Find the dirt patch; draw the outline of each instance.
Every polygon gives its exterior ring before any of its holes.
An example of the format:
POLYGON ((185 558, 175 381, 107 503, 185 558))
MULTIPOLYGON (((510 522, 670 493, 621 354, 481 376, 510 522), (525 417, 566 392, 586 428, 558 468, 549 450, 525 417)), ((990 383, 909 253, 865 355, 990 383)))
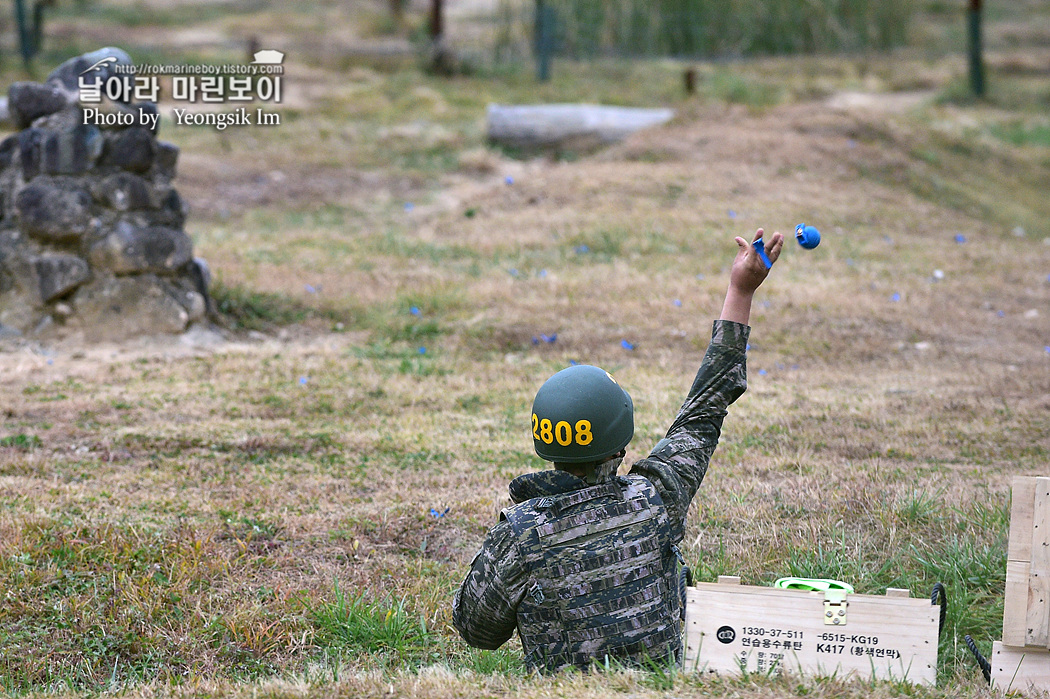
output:
POLYGON ((831 96, 825 101, 825 106, 831 109, 847 111, 856 110, 861 111, 897 114, 904 113, 918 108, 928 103, 936 97, 937 92, 933 90, 923 90, 910 92, 889 93, 841 92, 831 96))
POLYGON ((364 172, 331 167, 291 166, 283 165, 278 169, 265 169, 232 162, 207 154, 183 153, 179 185, 194 214, 206 219, 227 219, 241 215, 252 209, 277 207, 285 211, 329 204, 346 204, 358 201, 376 191, 395 193, 412 191, 411 183, 405 178, 373 172, 364 172))

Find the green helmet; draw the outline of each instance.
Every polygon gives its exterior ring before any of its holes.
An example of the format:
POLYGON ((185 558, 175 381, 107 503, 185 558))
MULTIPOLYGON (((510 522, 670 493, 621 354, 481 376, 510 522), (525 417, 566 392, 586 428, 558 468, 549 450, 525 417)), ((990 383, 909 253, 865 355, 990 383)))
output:
POLYGON ((581 463, 603 461, 623 449, 633 437, 633 403, 629 394, 621 388, 609 373, 598 367, 586 365, 575 365, 560 371, 548 379, 539 390, 535 398, 531 415, 535 450, 540 457, 549 461, 563 463, 581 463))

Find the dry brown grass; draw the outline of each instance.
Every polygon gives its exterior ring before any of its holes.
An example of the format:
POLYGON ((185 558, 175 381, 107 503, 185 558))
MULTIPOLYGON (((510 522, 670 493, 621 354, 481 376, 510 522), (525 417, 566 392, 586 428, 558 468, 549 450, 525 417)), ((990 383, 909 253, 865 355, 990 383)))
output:
MULTIPOLYGON (((220 346, 146 342, 127 346, 13 345, 0 355, 1 437, 24 437, 0 447, 0 593, 21 606, 0 614, 7 677, 29 677, 14 689, 106 688, 110 671, 130 695, 413 696, 987 696, 958 637, 947 642, 939 690, 818 680, 674 680, 646 675, 540 678, 486 673, 449 628, 450 598, 515 475, 542 465, 530 452, 526 415, 537 385, 571 360, 607 366, 636 399, 637 432, 628 463, 659 439, 692 379, 717 313, 737 235, 811 222, 825 237, 817 251, 790 248, 761 292, 753 313, 748 392, 734 409, 687 526, 686 557, 707 579, 722 571, 764 584, 795 566, 833 568, 873 594, 892 583, 924 596, 938 574, 964 571, 950 594, 963 601, 951 633, 975 633, 985 648, 997 634, 1008 485, 1013 475, 1045 474, 1050 449, 1050 296, 1045 147, 1011 145, 991 135, 994 124, 1036 120, 1022 91, 988 105, 939 104, 926 92, 914 99, 833 109, 826 98, 841 90, 944 89, 954 63, 868 58, 745 63, 735 69, 748 84, 783 90, 780 106, 727 104, 715 91, 689 102, 676 94, 679 66, 575 66, 576 78, 539 89, 524 77, 435 80, 416 73, 330 72, 322 62, 301 66, 303 94, 273 131, 167 130, 184 150, 177 185, 193 209, 189 231, 225 284, 324 310, 301 324, 253 336, 235 332, 220 346), (486 100, 613 99, 624 101, 661 100, 679 108, 676 122, 585 158, 520 162, 484 147, 479 116, 486 100), (312 612, 332 599, 334 586, 376 599, 405 599, 434 635, 433 655, 401 666, 381 656, 327 649, 312 612), (20 660, 45 640, 52 643, 49 662, 28 665, 20 660), (118 638, 108 650, 80 640, 118 638)), ((727 74, 709 65, 702 84, 711 86, 727 74)))
MULTIPOLYGON (((365 699, 378 699, 382 697, 402 697, 416 699, 450 699, 464 696, 464 682, 470 682, 472 695, 488 697, 520 697, 524 699, 546 699, 552 697, 578 697, 582 699, 598 699, 610 696, 626 696, 639 699, 672 696, 685 698, 718 697, 729 699, 763 699, 782 696, 803 696, 821 699, 887 699, 904 696, 913 697, 954 696, 968 699, 999 696, 991 691, 970 685, 953 685, 935 693, 916 687, 886 683, 875 684, 826 679, 800 679, 788 683, 757 677, 736 681, 706 680, 702 683, 680 682, 671 693, 657 688, 641 673, 623 672, 604 675, 598 683, 593 676, 565 675, 554 678, 530 677, 527 681, 498 675, 453 674, 442 666, 430 666, 410 675, 380 676, 374 673, 337 671, 338 679, 333 680, 328 668, 299 678, 266 681, 248 686, 206 683, 165 692, 165 696, 223 696, 235 699, 247 696, 267 696, 276 699, 312 699, 316 697, 349 697, 365 699)), ((146 689, 126 694, 132 697, 158 696, 146 689)))

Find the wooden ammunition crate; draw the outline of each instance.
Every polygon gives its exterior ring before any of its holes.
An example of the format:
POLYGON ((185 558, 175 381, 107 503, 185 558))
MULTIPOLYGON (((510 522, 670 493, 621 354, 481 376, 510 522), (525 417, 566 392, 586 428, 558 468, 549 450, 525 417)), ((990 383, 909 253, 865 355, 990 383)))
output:
POLYGON ((995 642, 991 659, 993 685, 1002 689, 1013 690, 1050 690, 1050 568, 1050 477, 1017 477, 1012 484, 1012 499, 1004 607, 1003 636, 1002 643, 995 642))
POLYGON ((1016 647, 1028 646, 1045 649, 1050 648, 1050 478, 1023 477, 1014 479, 1013 488, 1004 608, 1003 645, 1016 647))
POLYGON ((685 670, 692 672, 766 673, 776 675, 787 672, 811 675, 908 680, 916 683, 935 684, 938 646, 939 606, 931 605, 929 599, 911 599, 907 590, 889 590, 886 597, 854 594, 826 598, 824 593, 739 585, 739 577, 721 576, 718 583, 701 583, 687 589, 685 670))
POLYGON ((1050 650, 1026 647, 1011 647, 997 641, 993 643, 992 655, 990 659, 992 667, 991 681, 993 686, 1004 691, 1024 691, 1035 690, 1041 692, 1050 690, 1050 650))

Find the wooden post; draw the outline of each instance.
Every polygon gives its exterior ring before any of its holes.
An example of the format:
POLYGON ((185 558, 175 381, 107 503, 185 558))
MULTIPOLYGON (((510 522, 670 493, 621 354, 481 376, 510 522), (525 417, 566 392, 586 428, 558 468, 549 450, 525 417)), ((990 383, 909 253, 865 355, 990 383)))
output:
POLYGON ((436 43, 441 41, 444 33, 443 0, 432 0, 429 28, 431 40, 436 43))
POLYGON ((1003 644, 1012 647, 1037 647, 1045 649, 1050 647, 1050 477, 1021 477, 1014 480, 1012 488, 1012 501, 1004 607, 1003 644))
POLYGON ((454 74, 456 69, 456 63, 454 55, 444 36, 444 0, 432 0, 429 22, 429 29, 431 49, 430 64, 429 69, 432 73, 448 77, 454 74))
POLYGON ((1047 650, 1022 647, 1012 647, 997 641, 993 643, 991 680, 993 688, 1006 692, 1025 692, 1031 690, 1043 692, 1050 688, 1050 654, 1047 650))
POLYGON ((991 661, 991 679, 994 686, 1005 691, 1050 690, 1050 595, 1050 477, 1018 477, 1013 480, 1004 607, 1003 641, 994 643, 991 661))
POLYGON ((693 67, 688 67, 684 73, 684 87, 687 95, 693 95, 696 91, 696 69, 693 67))
POLYGON ((1026 645, 1026 627, 1029 593, 1029 582, 1032 554, 1032 540, 1036 478, 1018 478, 1013 481, 1004 607, 1003 641, 1007 646, 1022 647, 1026 645))
POLYGON ((404 8, 405 0, 389 0, 391 15, 396 25, 399 29, 402 26, 404 17, 404 8))
POLYGON ((253 35, 248 38, 246 45, 246 53, 247 57, 246 62, 251 63, 254 59, 255 53, 261 49, 261 43, 258 36, 253 35))
POLYGON ((1047 648, 1050 644, 1050 478, 1036 478, 1034 498, 1028 607, 1026 618, 1026 645, 1047 648))
POLYGON ((984 73, 981 22, 982 0, 970 0, 968 13, 969 35, 969 61, 971 86, 974 93, 978 98, 983 97, 985 93, 985 77, 984 73))

